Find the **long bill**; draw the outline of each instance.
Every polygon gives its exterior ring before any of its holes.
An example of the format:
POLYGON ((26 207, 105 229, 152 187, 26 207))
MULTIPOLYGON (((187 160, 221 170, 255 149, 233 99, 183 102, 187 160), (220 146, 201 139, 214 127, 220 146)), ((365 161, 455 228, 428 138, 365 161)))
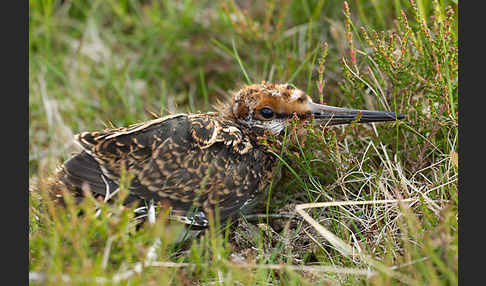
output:
POLYGON ((350 109, 318 104, 316 103, 310 103, 311 107, 311 111, 315 119, 321 122, 325 123, 329 125, 346 124, 354 122, 363 123, 371 122, 394 121, 405 118, 403 114, 399 113, 380 111, 366 110, 350 109))

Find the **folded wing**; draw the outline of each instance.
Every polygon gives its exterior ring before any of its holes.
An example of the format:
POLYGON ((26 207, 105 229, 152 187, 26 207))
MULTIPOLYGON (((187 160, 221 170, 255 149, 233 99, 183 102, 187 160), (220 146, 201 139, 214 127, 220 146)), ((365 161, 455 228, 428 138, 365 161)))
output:
POLYGON ((77 141, 83 148, 83 152, 73 157, 64 164, 61 179, 69 189, 80 191, 83 187, 96 194, 104 195, 114 192, 118 186, 123 168, 134 175, 130 185, 130 196, 146 200, 153 199, 171 207, 173 215, 184 221, 192 214, 201 217, 218 208, 221 220, 235 216, 242 207, 264 191, 272 175, 274 163, 273 157, 267 155, 264 150, 254 146, 248 136, 230 122, 207 114, 205 115, 174 115, 123 128, 97 132, 87 132, 77 135, 77 141))

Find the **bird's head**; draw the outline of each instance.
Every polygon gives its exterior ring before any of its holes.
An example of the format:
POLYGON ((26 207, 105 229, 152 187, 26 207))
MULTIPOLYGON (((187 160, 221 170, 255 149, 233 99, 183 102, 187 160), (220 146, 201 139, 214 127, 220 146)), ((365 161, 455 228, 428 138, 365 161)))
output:
POLYGON ((227 111, 238 123, 247 127, 253 130, 258 129, 265 131, 266 130, 275 135, 280 134, 285 128, 287 122, 293 118, 298 118, 298 120, 308 120, 314 117, 314 122, 320 124, 334 125, 339 124, 346 124, 354 122, 369 122, 392 121, 405 118, 403 114, 390 112, 365 110, 352 109, 336 107, 314 103, 310 97, 304 92, 291 84, 278 84, 262 82, 261 84, 255 84, 246 86, 233 94, 231 105, 227 111))

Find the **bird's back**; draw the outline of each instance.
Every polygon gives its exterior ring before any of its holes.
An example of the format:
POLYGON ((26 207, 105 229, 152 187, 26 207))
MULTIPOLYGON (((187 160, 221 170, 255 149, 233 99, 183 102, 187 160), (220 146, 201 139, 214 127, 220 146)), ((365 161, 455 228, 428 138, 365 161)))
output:
MULTIPOLYGON (((200 224, 207 223, 206 216, 218 206, 221 220, 235 216, 240 209, 265 190, 272 177, 275 165, 275 159, 253 141, 249 135, 231 120, 227 120, 212 113, 194 115, 181 114, 168 116, 128 127, 96 132, 85 132, 77 135, 76 140, 84 148, 82 152, 74 156, 62 165, 58 178, 68 189, 80 195, 83 187, 95 194, 104 196, 115 193, 124 169, 134 175, 129 188, 130 192, 129 200, 137 199, 158 201, 172 208, 172 215, 186 221, 190 213, 198 214, 200 224)), ((187 223, 195 223, 189 219, 187 223)))

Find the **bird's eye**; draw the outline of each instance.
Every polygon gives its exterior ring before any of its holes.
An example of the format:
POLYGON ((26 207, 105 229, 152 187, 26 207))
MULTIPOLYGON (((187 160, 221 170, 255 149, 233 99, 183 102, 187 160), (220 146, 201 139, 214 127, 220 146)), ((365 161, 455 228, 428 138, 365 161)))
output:
POLYGON ((274 113, 270 108, 266 107, 265 107, 260 110, 260 112, 261 116, 266 119, 269 119, 273 117, 274 115, 274 113))

